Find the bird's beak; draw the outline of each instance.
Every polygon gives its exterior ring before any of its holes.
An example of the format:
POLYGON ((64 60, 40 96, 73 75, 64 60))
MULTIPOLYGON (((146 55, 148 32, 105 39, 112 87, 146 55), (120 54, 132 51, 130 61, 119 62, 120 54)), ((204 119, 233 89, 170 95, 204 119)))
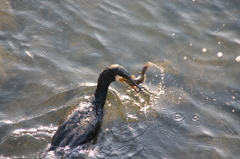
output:
POLYGON ((120 82, 127 84, 137 92, 137 93, 141 91, 141 87, 137 84, 130 78, 126 78, 122 77, 118 79, 120 82))

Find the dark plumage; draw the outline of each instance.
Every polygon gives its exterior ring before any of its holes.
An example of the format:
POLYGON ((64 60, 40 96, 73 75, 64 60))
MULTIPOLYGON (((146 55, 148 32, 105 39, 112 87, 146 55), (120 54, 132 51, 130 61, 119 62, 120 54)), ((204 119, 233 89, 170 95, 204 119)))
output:
POLYGON ((97 89, 96 90, 93 97, 87 102, 81 102, 75 109, 59 127, 54 136, 49 150, 54 150, 58 147, 62 147, 69 146, 70 148, 78 146, 87 143, 96 137, 100 129, 103 117, 103 106, 104 106, 108 90, 110 83, 116 80, 129 84, 135 91, 140 91, 141 89, 131 78, 127 70, 118 64, 114 64, 106 68, 100 75, 98 79, 97 89))

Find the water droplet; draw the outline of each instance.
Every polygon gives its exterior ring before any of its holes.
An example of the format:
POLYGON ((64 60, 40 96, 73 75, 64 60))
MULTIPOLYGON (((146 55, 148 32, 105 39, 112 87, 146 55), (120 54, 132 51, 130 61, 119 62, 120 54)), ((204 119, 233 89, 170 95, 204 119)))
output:
POLYGON ((207 50, 208 49, 204 48, 202 50, 203 53, 207 52, 207 50))
POLYGON ((222 57, 223 55, 223 53, 222 52, 218 52, 217 55, 218 57, 222 57))
POLYGON ((199 115, 196 115, 196 114, 192 116, 192 120, 194 125, 197 126, 202 126, 203 123, 200 119, 199 115))
POLYGON ((138 120, 138 119, 135 115, 129 114, 127 116, 128 119, 133 120, 138 120))
POLYGON ((236 62, 240 62, 240 56, 238 56, 237 58, 236 56, 236 60, 235 58, 236 62))
POLYGON ((197 115, 193 115, 192 117, 192 121, 196 122, 197 121, 199 120, 199 116, 197 115))
POLYGON ((179 121, 183 121, 184 119, 184 114, 182 113, 175 113, 173 116, 173 120, 179 122, 179 121))

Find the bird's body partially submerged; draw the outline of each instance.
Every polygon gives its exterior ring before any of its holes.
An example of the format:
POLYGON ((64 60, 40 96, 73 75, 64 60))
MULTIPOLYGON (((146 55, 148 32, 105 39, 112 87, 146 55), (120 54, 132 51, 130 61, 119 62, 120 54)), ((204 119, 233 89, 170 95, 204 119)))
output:
POLYGON ((141 89, 131 78, 128 72, 120 65, 115 64, 106 68, 100 75, 98 79, 98 85, 93 97, 87 102, 81 102, 59 127, 53 138, 51 145, 50 150, 54 150, 58 147, 62 147, 69 146, 70 148, 78 146, 87 143, 96 137, 100 129, 103 117, 103 106, 104 106, 109 86, 111 82, 115 81, 116 77, 118 77, 117 79, 128 84, 137 91, 141 89))
POLYGON ((96 100, 92 99, 88 102, 83 102, 79 104, 76 108, 67 118, 64 122, 58 129, 53 138, 50 150, 54 150, 58 147, 64 147, 68 145, 70 147, 76 147, 76 146, 84 144, 90 141, 94 138, 95 138, 101 126, 101 124, 103 117, 103 109, 102 109, 94 104, 96 100))

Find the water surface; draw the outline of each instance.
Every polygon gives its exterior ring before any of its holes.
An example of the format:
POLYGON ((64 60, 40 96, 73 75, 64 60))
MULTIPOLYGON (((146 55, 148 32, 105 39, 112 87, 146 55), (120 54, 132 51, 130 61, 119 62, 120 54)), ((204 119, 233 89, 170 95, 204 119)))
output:
MULTIPOLYGON (((114 1, 106 0, 102 1, 60 0, 36 1, 4 0, 0 2, 0 132, 0 158, 38 158, 44 155, 58 126, 64 118, 69 110, 81 101, 86 100, 94 93, 98 76, 104 68, 114 63, 122 65, 132 74, 137 74, 148 60, 155 65, 147 70, 148 78, 144 84, 145 90, 138 94, 120 83, 113 83, 110 88, 105 106, 105 116, 101 131, 97 139, 83 151, 80 147, 71 150, 65 149, 60 152, 67 158, 81 157, 88 158, 161 158, 172 159, 176 158, 191 159, 236 159, 240 156, 240 88, 239 84, 240 76, 240 3, 236 0, 220 1, 193 0, 143 1, 114 1)), ((48 156, 54 157, 55 153, 48 156)))

